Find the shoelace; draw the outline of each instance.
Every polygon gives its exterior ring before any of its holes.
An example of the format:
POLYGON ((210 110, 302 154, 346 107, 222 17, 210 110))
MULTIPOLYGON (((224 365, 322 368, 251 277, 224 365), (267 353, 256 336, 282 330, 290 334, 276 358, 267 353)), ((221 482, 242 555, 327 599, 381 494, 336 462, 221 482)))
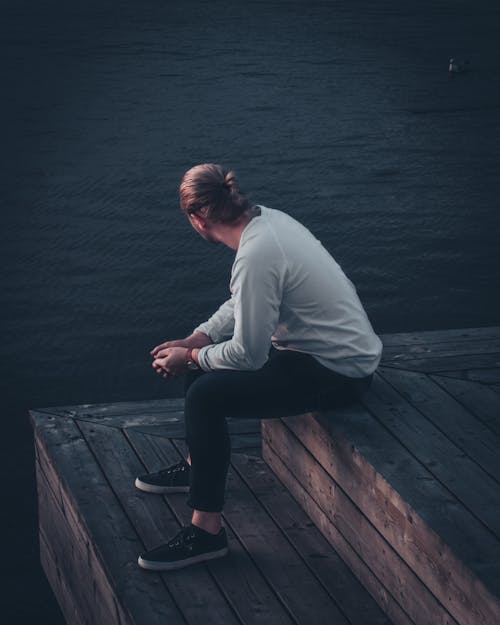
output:
POLYGON ((187 468, 183 462, 184 461, 180 461, 180 462, 172 467, 165 469, 160 471, 160 474, 165 475, 169 475, 180 471, 184 471, 188 469, 187 468))
POLYGON ((185 526, 180 530, 176 536, 168 542, 168 547, 180 547, 184 544, 188 544, 190 539, 194 538, 194 532, 190 526, 185 526))

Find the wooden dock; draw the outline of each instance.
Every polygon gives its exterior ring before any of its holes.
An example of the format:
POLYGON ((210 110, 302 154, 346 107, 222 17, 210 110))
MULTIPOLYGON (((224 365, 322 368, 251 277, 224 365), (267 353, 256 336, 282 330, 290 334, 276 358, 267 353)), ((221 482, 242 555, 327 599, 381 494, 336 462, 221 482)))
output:
POLYGON ((134 488, 135 475, 176 462, 185 452, 182 399, 39 408, 29 411, 34 426, 42 565, 69 625, 190 623, 330 625, 497 625, 500 617, 500 327, 382 335, 384 354, 372 387, 360 403, 333 411, 270 420, 228 419, 233 449, 223 521, 229 535, 229 556, 163 574, 144 571, 137 566, 137 554, 169 539, 192 515, 184 494, 151 496, 134 488))

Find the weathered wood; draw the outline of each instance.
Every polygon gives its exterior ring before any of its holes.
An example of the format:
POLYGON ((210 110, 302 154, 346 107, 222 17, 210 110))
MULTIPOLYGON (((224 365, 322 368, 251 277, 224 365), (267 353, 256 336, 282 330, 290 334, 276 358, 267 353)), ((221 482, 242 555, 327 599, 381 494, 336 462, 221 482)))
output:
MULTIPOLYGON (((383 379, 381 375, 376 375, 370 390, 362 402, 405 447, 445 485, 496 537, 500 539, 500 490, 497 483, 446 436, 427 419, 395 389, 383 379)), ((418 380, 414 380, 414 387, 418 387, 418 380)))
POLYGON ((414 625, 414 622, 402 608, 395 598, 389 593, 367 564, 362 559, 311 496, 309 490, 304 488, 269 444, 263 446, 264 459, 314 523, 355 575, 394 624, 399 625, 414 625))
POLYGON ((34 408, 29 412, 42 412, 54 415, 72 418, 77 417, 82 417, 95 418, 99 416, 104 417, 140 416, 145 414, 156 415, 160 415, 169 412, 178 412, 182 410, 184 402, 183 398, 165 398, 163 399, 157 399, 117 402, 90 404, 80 404, 80 405, 34 408))
POLYGON ((183 398, 48 407, 30 411, 35 431, 37 479, 39 491, 41 561, 69 624, 82 625, 113 621, 119 625, 152 625, 156 622, 304 625, 308 622, 371 625, 393 622, 399 625, 489 625, 500 620, 500 327, 401 333, 381 336, 384 346, 382 362, 369 392, 357 404, 326 412, 267 420, 227 418, 233 453, 227 483, 224 521, 230 544, 230 556, 170 573, 144 572, 137 565, 138 553, 163 541, 192 519, 185 492, 162 497, 142 493, 132 486, 137 472, 164 467, 186 454, 183 398))
POLYGON ((231 434, 247 434, 254 433, 261 434, 261 421, 259 418, 249 419, 245 418, 241 419, 230 417, 226 419, 228 425, 228 429, 231 434))
POLYGON ((500 404, 498 393, 493 389, 482 384, 450 378, 438 376, 430 376, 434 381, 451 395, 464 406, 467 410, 473 414, 486 426, 497 435, 500 435, 500 404))
POLYGON ((183 429, 184 425, 184 415, 182 411, 154 412, 156 413, 145 411, 139 414, 135 414, 113 415, 85 413, 72 418, 82 421, 83 420, 98 424, 107 425, 111 427, 120 428, 150 426, 156 425, 166 427, 177 428, 180 433, 183 429))
MULTIPOLYGON (((161 436, 184 438, 185 433, 184 418, 184 398, 176 398, 168 401, 163 410, 159 411, 153 411, 146 408, 141 411, 135 411, 131 408, 121 413, 116 414, 113 407, 117 404, 111 404, 110 413, 100 409, 94 411, 90 409, 82 410, 64 410, 52 412, 48 409, 37 410, 41 414, 51 414, 55 416, 65 416, 81 421, 85 421, 117 428, 136 428, 141 431, 161 436)), ((230 434, 260 434, 260 419, 240 419, 228 417, 227 422, 230 434)), ((249 441, 243 441, 244 447, 249 441)), ((234 441, 238 440, 237 436, 234 441)))
MULTIPOLYGON (((290 612, 299 623, 313 622, 317 625, 335 623, 339 625, 348 623, 333 599, 320 584, 309 568, 305 567, 301 557, 283 535, 252 493, 231 466, 227 478, 227 498, 224 508, 226 521, 230 524, 262 573, 273 587, 274 591, 284 602, 290 612)), ((187 452, 186 445, 178 441, 174 442, 183 453, 187 452)))
POLYGON ((493 338, 470 340, 458 340, 453 341, 449 340, 441 342, 435 341, 424 343, 405 345, 384 345, 383 351, 384 355, 384 364, 393 364, 393 362, 401 362, 423 358, 429 359, 436 358, 452 357, 456 358, 465 355, 496 354, 500 354, 500 337, 492 339, 493 338))
POLYGON ((59 506, 68 520, 77 540, 85 547, 92 567, 102 586, 114 589, 113 595, 124 614, 123 623, 151 625, 158 623, 184 623, 183 616, 168 594, 158 576, 148 577, 137 566, 137 555, 144 547, 112 491, 105 477, 99 469, 91 452, 72 419, 42 415, 36 412, 32 414, 35 431, 35 439, 40 465, 46 476, 51 473, 52 477, 47 479, 55 495, 59 497, 59 506))
POLYGON ((379 335, 384 345, 385 346, 404 345, 425 344, 448 341, 453 342, 458 341, 495 340, 500 339, 500 326, 492 326, 490 327, 450 329, 417 331, 383 334, 379 335))
POLYGON ((352 625, 361 625, 372 624, 389 625, 389 620, 361 585, 336 552, 314 526, 305 512, 298 506, 288 491, 283 489, 275 474, 270 470, 261 457, 238 453, 232 455, 232 466, 256 496, 292 545, 315 574, 349 620, 352 625))
POLYGON ((500 367, 496 368, 491 368, 473 369, 440 371, 438 376, 443 376, 479 382, 493 386, 500 384, 500 367))
POLYGON ((500 547, 499 543, 413 456, 368 413, 356 404, 332 412, 302 417, 286 417, 285 423, 325 469, 342 488, 421 579, 430 587, 459 622, 474 625, 492 622, 498 615, 498 591, 500 579, 500 547), (476 609, 481 618, 478 622, 475 615, 476 609), (388 522, 388 519, 398 519, 398 523, 388 522))
POLYGON ((52 575, 56 574, 61 591, 57 596, 67 621, 91 625, 95 623, 129 622, 120 605, 115 601, 112 588, 102 567, 90 553, 92 547, 85 536, 80 532, 78 526, 73 523, 73 516, 66 507, 61 508, 56 496, 51 490, 39 464, 37 462, 37 484, 39 503, 39 528, 41 545, 45 545, 45 555, 52 560, 53 571, 52 575))
MULTIPOLYGON (((220 587, 245 625, 289 625, 297 623, 289 613, 286 605, 270 586, 255 564, 251 556, 239 539, 238 529, 233 530, 232 525, 224 514, 224 522, 230 546, 230 554, 221 559, 206 563, 220 587)), ((127 430, 126 434, 138 455, 149 471, 154 471, 178 461, 180 454, 169 441, 158 437, 152 437, 134 430, 127 430)), ((174 493, 166 497, 170 506, 183 525, 189 524, 192 510, 185 505, 186 494, 174 493)))
MULTIPOLYGON (((149 496, 134 488, 135 477, 145 471, 145 467, 139 460, 122 432, 114 428, 80 421, 78 425, 102 470, 105 474, 124 510, 148 550, 165 542, 180 530, 180 524, 162 498, 149 496)), ((166 586, 185 618, 192 624, 214 624, 225 623, 229 625, 239 623, 204 564, 200 563, 189 568, 179 571, 174 575, 167 573, 162 575, 166 586), (207 613, 206 606, 209 602, 211 609, 207 613)))
POLYGON ((388 366, 415 371, 420 371, 429 373, 450 370, 467 370, 477 368, 488 368, 500 366, 500 353, 495 352, 487 354, 471 354, 465 353, 459 356, 442 356, 417 358, 402 361, 396 360, 391 360, 383 361, 383 366, 388 366))
MULTIPOLYGON (((185 434, 184 415, 176 422, 171 421, 154 425, 146 424, 130 426, 124 426, 128 428, 132 427, 144 433, 169 438, 184 438, 185 434)), ((246 419, 226 418, 229 433, 232 435, 241 434, 258 434, 260 438, 261 431, 260 424, 260 419, 246 419)))
MULTIPOLYGON (((448 438, 464 453, 476 463, 493 478, 500 482, 500 437, 496 435, 458 401, 430 377, 422 373, 410 372, 386 368, 381 368, 379 375, 431 422, 444 436, 448 438)), ((498 421, 500 425, 500 402, 497 402, 498 412, 498 421)), ((419 439, 418 445, 422 444, 419 439)))
POLYGON ((175 421, 165 423, 149 424, 145 423, 137 425, 125 425, 122 429, 133 430, 154 436, 158 436, 164 438, 185 438, 185 427, 184 418, 175 421))
MULTIPOLYGON (((254 448, 261 445, 261 437, 260 433, 239 434, 230 434, 231 444, 231 448, 233 451, 254 448)), ((184 440, 184 436, 178 431, 173 433, 167 438, 184 440)), ((156 433, 152 434, 144 428, 141 427, 136 429, 138 431, 155 436, 159 435, 156 433)))
MULTIPOLYGON (((454 620, 412 570, 399 556, 397 552, 391 545, 356 507, 340 486, 319 464, 297 438, 289 433, 281 420, 271 424, 266 422, 263 434, 266 444, 290 471, 354 551, 376 578, 375 582, 391 596, 415 623, 421 623, 437 625, 457 625, 454 620)), ((398 510, 392 514, 385 513, 385 522, 395 526, 404 527, 409 523, 398 510)), ((316 524, 320 527, 321 521, 314 519, 316 524)), ((381 607, 387 610, 387 601, 381 607)), ((380 598, 380 591, 373 596, 380 598)), ((391 609, 392 615, 394 619, 395 610, 391 609)), ((293 488, 293 483, 286 486, 293 488)))
POLYGON ((108 415, 104 413, 81 412, 72 414, 72 410, 64 410, 59 414, 48 410, 40 409, 29 411, 34 414, 53 416, 57 416, 91 422, 118 428, 131 427, 147 427, 155 425, 176 428, 183 428, 184 416, 183 411, 175 410, 154 412, 145 410, 136 414, 114 414, 108 415))
MULTIPOLYGON (((232 450, 239 450, 260 447, 261 443, 260 420, 250 419, 244 419, 244 423, 238 424, 238 420, 234 419, 227 419, 229 433, 231 440, 231 446, 232 450)), ((150 435, 175 439, 185 439, 185 432, 184 419, 182 421, 150 426, 144 425, 133 426, 125 429, 133 429, 150 435)))
POLYGON ((42 532, 39 534, 40 556, 40 561, 42 568, 53 591, 66 622, 72 625, 87 625, 87 623, 80 618, 80 611, 76 605, 71 592, 68 588, 68 583, 60 571, 57 557, 53 557, 51 547, 47 542, 42 532))

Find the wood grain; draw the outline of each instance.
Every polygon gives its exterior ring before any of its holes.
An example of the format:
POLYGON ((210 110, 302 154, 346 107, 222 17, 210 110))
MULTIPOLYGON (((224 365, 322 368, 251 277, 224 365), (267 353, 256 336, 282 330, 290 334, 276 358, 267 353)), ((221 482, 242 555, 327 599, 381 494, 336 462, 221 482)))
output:
MULTIPOLYGON (((315 503, 369 570, 374 577, 371 585, 380 587, 374 595, 376 599, 382 592, 391 597, 381 606, 387 610, 389 602, 395 601, 413 622, 440 625, 457 625, 454 620, 408 565, 399 557, 398 553, 365 515, 359 511, 354 503, 339 485, 319 464, 296 437, 290 434, 281 421, 270 424, 266 422, 264 437, 266 444, 290 471, 315 503)), ((399 511, 392 510, 392 515, 385 511, 384 518, 385 523, 400 527, 409 523, 399 511)))

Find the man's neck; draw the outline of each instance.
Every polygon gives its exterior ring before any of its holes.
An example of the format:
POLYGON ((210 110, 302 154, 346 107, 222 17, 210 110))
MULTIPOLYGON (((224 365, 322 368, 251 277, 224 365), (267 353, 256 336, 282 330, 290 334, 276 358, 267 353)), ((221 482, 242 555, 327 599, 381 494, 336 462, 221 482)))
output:
POLYGON ((254 206, 243 213, 238 222, 231 226, 223 226, 218 234, 221 241, 235 251, 238 249, 240 241, 243 231, 250 221, 256 216, 261 214, 260 207, 254 206))

